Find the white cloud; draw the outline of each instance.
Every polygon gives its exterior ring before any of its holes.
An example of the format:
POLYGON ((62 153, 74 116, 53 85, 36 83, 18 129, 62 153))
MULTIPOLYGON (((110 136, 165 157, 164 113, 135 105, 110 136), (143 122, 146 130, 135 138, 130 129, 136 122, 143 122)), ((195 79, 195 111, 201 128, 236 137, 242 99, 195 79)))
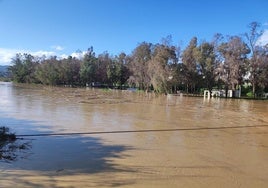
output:
POLYGON ((62 54, 58 57, 61 59, 67 59, 69 56, 70 55, 62 54))
POLYGON ((267 44, 268 44, 268 30, 265 30, 261 37, 258 39, 257 44, 263 46, 267 44))
POLYGON ((33 56, 38 56, 39 57, 46 56, 47 57, 54 56, 57 54, 55 52, 51 51, 38 51, 34 52, 27 52, 33 56))
POLYGON ((86 53, 86 51, 82 51, 84 52, 81 51, 79 52, 74 52, 70 55, 73 57, 78 59, 82 59, 86 53))
POLYGON ((60 60, 61 59, 66 59, 70 56, 74 58, 80 59, 81 60, 87 52, 88 51, 76 51, 78 52, 74 52, 68 55, 66 54, 62 54, 58 56, 60 60))
POLYGON ((16 55, 17 51, 12 49, 8 49, 0 48, 0 65, 9 65, 12 58, 16 55))
POLYGON ((56 55, 56 53, 52 51, 32 51, 24 50, 14 49, 0 48, 0 65, 10 65, 12 60, 16 55, 18 53, 26 53, 30 54, 34 56, 38 56, 40 57, 44 56, 48 57, 56 55))
POLYGON ((34 51, 24 50, 14 49, 0 48, 0 65, 11 65, 12 58, 14 58, 18 52, 19 53, 23 54, 24 53, 30 54, 33 56, 41 57, 44 56, 48 57, 55 56, 57 56, 59 60, 60 59, 69 58, 67 57, 71 56, 78 59, 82 59, 87 52, 86 51, 82 51, 74 52, 68 55, 63 53, 64 54, 60 54, 55 51, 46 51, 42 50, 38 51, 34 51))
POLYGON ((64 47, 63 47, 59 45, 55 45, 50 47, 55 50, 60 51, 64 50, 64 47))

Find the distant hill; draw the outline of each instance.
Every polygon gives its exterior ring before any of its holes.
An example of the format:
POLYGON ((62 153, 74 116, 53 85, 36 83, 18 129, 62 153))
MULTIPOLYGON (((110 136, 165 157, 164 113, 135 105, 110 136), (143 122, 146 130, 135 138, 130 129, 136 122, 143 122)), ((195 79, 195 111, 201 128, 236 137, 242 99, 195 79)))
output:
POLYGON ((0 77, 7 77, 8 75, 8 67, 10 66, 6 66, 0 65, 0 77))

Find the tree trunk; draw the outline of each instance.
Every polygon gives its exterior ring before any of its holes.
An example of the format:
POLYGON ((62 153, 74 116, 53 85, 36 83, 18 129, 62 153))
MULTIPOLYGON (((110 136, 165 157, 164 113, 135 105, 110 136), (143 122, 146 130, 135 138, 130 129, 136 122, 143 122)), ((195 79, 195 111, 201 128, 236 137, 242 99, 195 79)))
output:
POLYGON ((225 87, 225 98, 229 97, 228 96, 228 87, 229 86, 225 87))
POLYGON ((252 84, 252 90, 253 96, 255 99, 255 93, 256 87, 254 81, 252 84))

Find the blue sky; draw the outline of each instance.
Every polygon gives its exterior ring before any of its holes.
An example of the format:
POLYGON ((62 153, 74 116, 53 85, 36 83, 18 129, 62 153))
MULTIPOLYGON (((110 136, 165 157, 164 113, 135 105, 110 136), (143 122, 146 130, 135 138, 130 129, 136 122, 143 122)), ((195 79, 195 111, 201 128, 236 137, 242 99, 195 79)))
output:
POLYGON ((179 45, 183 48, 187 45, 190 39, 195 36, 201 41, 205 40, 210 41, 215 33, 221 33, 224 35, 239 35, 248 31, 247 25, 253 21, 258 21, 262 26, 265 32, 262 38, 262 42, 268 42, 268 0, 227 0, 223 1, 209 0, 121 0, 0 0, 0 65, 9 64, 10 58, 19 52, 26 52, 35 55, 56 55, 60 57, 71 55, 78 50, 85 51, 88 47, 93 46, 97 55, 107 50, 111 55, 118 55, 121 51, 130 54, 137 45, 143 41, 155 43, 160 42, 162 38, 172 34, 173 45, 179 45))

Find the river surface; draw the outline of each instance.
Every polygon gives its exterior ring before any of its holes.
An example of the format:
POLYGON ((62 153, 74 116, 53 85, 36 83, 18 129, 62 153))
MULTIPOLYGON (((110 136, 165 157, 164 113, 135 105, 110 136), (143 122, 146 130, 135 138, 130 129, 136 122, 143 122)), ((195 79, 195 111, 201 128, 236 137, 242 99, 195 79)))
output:
POLYGON ((15 160, 5 161, 0 161, 0 187, 42 187, 46 188, 71 187, 191 187, 229 187, 268 187, 268 101, 221 99, 208 99, 179 96, 154 96, 138 92, 88 89, 84 88, 66 88, 20 85, 0 82, 0 126, 6 126, 24 139, 18 142, 25 142, 28 147, 15 150, 15 160), (67 133, 89 133, 87 134, 69 134, 67 133), (62 134, 66 135, 51 135, 49 134, 62 134))

